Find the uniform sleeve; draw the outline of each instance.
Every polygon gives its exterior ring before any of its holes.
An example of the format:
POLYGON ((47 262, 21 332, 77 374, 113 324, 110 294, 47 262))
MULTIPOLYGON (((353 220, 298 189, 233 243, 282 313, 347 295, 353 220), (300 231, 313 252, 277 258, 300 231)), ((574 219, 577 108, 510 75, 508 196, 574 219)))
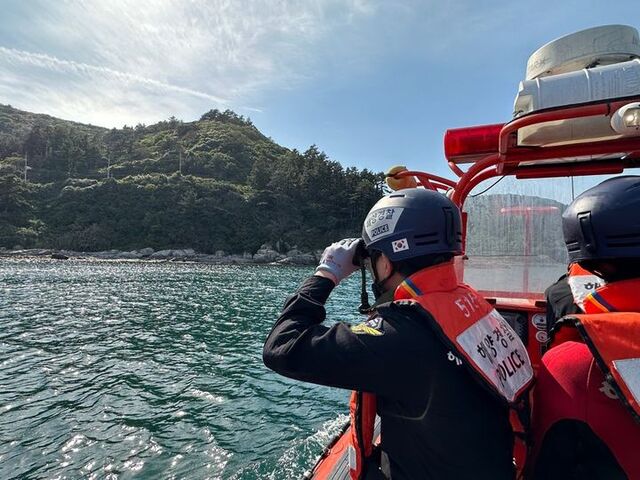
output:
POLYGON ((288 299, 281 314, 267 338, 263 349, 263 361, 267 367, 287 377, 319 384, 392 396, 406 381, 401 374, 391 376, 386 373, 403 359, 396 345, 397 337, 392 329, 384 330, 382 318, 377 319, 372 325, 380 324, 378 329, 363 325, 353 329, 345 323, 338 323, 330 327, 321 324, 325 318, 324 304, 334 286, 332 281, 316 276, 307 279, 294 295, 288 299))
POLYGON ((564 274, 557 282, 552 285, 545 291, 546 305, 547 328, 549 332, 558 320, 564 316, 570 314, 581 313, 579 307, 574 303, 574 299, 568 281, 568 276, 564 274))

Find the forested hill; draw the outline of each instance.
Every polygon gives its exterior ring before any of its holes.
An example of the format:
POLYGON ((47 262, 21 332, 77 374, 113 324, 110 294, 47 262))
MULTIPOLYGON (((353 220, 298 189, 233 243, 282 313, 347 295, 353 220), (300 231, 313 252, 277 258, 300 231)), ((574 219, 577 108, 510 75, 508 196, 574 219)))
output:
POLYGON ((183 122, 174 118, 151 125, 108 129, 61 120, 0 105, 0 247, 50 247, 84 251, 149 247, 157 249, 190 247, 202 252, 255 252, 262 243, 270 242, 284 249, 294 247, 316 249, 335 239, 359 234, 361 219, 380 196, 382 175, 370 171, 343 167, 313 146, 303 153, 281 147, 260 132, 249 120, 230 111, 213 110, 204 114, 199 121, 183 122))

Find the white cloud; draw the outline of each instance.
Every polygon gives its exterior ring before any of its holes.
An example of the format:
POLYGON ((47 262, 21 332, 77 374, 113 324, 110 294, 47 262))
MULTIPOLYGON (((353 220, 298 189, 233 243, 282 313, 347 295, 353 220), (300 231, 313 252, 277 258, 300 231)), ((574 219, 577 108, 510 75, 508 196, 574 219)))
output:
MULTIPOLYGON (((466 62, 480 61, 488 52, 476 51, 477 39, 513 19, 515 8, 491 3, 480 8, 470 0, 439 2, 432 0, 393 0, 379 1, 355 0, 69 0, 63 1, 35 0, 5 5, 0 21, 0 103, 107 126, 153 122, 173 115, 190 121, 211 108, 230 108, 244 114, 261 113, 264 101, 272 94, 311 85, 321 89, 331 82, 357 83, 390 67, 395 59, 410 59, 418 68, 425 65, 435 70, 440 63, 456 58, 466 62)), ((383 90, 381 96, 394 94, 383 90)))
POLYGON ((141 2, 136 0, 111 0, 107 2, 71 0, 64 2, 26 2, 0 19, 0 86, 0 101, 29 109, 108 126, 153 121, 173 115, 190 119, 213 107, 259 112, 259 105, 253 105, 266 90, 291 88, 316 75, 318 45, 337 29, 372 14, 375 10, 363 0, 340 1, 336 0, 298 1, 266 0, 248 2, 229 0, 207 1, 158 0, 141 2))
POLYGON ((197 97, 219 104, 226 104, 228 101, 200 91, 174 85, 137 75, 119 71, 106 67, 97 66, 60 59, 47 55, 0 47, 0 57, 11 64, 23 64, 34 67, 40 67, 46 70, 92 79, 96 76, 101 76, 115 83, 125 84, 137 83, 154 90, 158 90, 197 97))

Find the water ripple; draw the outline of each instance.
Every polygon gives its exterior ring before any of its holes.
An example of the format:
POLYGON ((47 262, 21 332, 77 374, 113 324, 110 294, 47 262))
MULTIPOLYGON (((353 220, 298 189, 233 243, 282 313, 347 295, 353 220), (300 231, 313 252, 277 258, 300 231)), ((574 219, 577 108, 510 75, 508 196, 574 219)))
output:
MULTIPOLYGON (((115 263, 0 260, 0 407, 0 479, 61 478, 148 478, 277 479, 301 477, 346 418, 347 392, 292 381, 268 371, 261 362, 262 343, 287 296, 309 272, 309 268, 212 266, 187 264, 115 263)), ((330 317, 356 322, 357 278, 339 287, 329 302, 330 317)))

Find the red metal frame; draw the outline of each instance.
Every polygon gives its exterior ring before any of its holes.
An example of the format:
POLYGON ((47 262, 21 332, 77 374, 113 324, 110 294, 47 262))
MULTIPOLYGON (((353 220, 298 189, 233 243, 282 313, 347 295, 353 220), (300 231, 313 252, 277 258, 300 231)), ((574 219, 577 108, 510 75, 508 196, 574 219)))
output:
POLYGON ((483 181, 496 176, 505 175, 512 175, 518 178, 544 178, 566 176, 582 176, 621 173, 626 167, 631 166, 640 151, 640 137, 625 137, 609 140, 592 141, 548 147, 520 147, 516 145, 515 138, 518 130, 524 127, 554 121, 595 116, 610 116, 623 106, 634 101, 640 101, 640 96, 623 100, 610 101, 571 107, 566 107, 530 114, 507 123, 501 130, 497 147, 497 153, 489 155, 474 163, 465 173, 453 162, 448 163, 455 175, 460 177, 451 199, 462 209, 467 196, 473 188, 483 181), (586 162, 571 162, 522 166, 521 162, 532 162, 547 160, 602 155, 617 155, 625 158, 586 162))
POLYGON ((456 187, 456 182, 447 178, 428 173, 417 171, 409 171, 405 170, 388 176, 393 178, 416 177, 419 181, 419 185, 432 190, 442 190, 446 191, 456 187))
MULTIPOLYGON (((391 176, 395 178, 412 177, 418 179, 418 184, 428 189, 445 191, 456 205, 463 209, 464 203, 471 191, 483 181, 500 176, 514 176, 519 179, 524 179, 615 174, 623 172, 625 168, 640 166, 640 136, 578 142, 568 144, 544 147, 517 145, 517 132, 522 128, 555 121, 598 116, 610 117, 621 107, 635 101, 640 101, 639 97, 605 101, 577 106, 561 107, 530 114, 511 121, 503 126, 498 136, 495 153, 489 154, 473 163, 464 172, 454 160, 447 163, 458 179, 456 181, 428 173, 416 171, 402 171, 391 176), (606 159, 592 159, 593 156, 611 157, 606 159)), ((462 240, 466 245, 466 225, 462 240)))
MULTIPOLYGON (((483 181, 496 177, 509 175, 521 179, 617 174, 623 172, 625 168, 640 166, 640 136, 578 142, 570 144, 543 147, 517 146, 517 131, 522 128, 555 121, 597 116, 610 117, 621 107, 635 101, 640 101, 640 96, 621 100, 605 101, 577 106, 561 107, 530 114, 514 120, 504 125, 497 138, 496 151, 473 163, 465 172, 453 160, 447 163, 455 175, 459 177, 457 181, 428 173, 417 171, 402 171, 391 176, 395 178, 412 177, 416 178, 421 186, 433 190, 445 191, 462 211, 466 199, 472 190, 483 181), (595 156, 608 156, 613 158, 603 159, 588 158, 595 156)), ((463 241, 466 245, 466 225, 463 225, 463 241)))
POLYGON ((459 177, 461 177, 464 175, 464 171, 458 167, 458 166, 455 162, 449 161, 448 160, 448 165, 453 172, 459 177))

